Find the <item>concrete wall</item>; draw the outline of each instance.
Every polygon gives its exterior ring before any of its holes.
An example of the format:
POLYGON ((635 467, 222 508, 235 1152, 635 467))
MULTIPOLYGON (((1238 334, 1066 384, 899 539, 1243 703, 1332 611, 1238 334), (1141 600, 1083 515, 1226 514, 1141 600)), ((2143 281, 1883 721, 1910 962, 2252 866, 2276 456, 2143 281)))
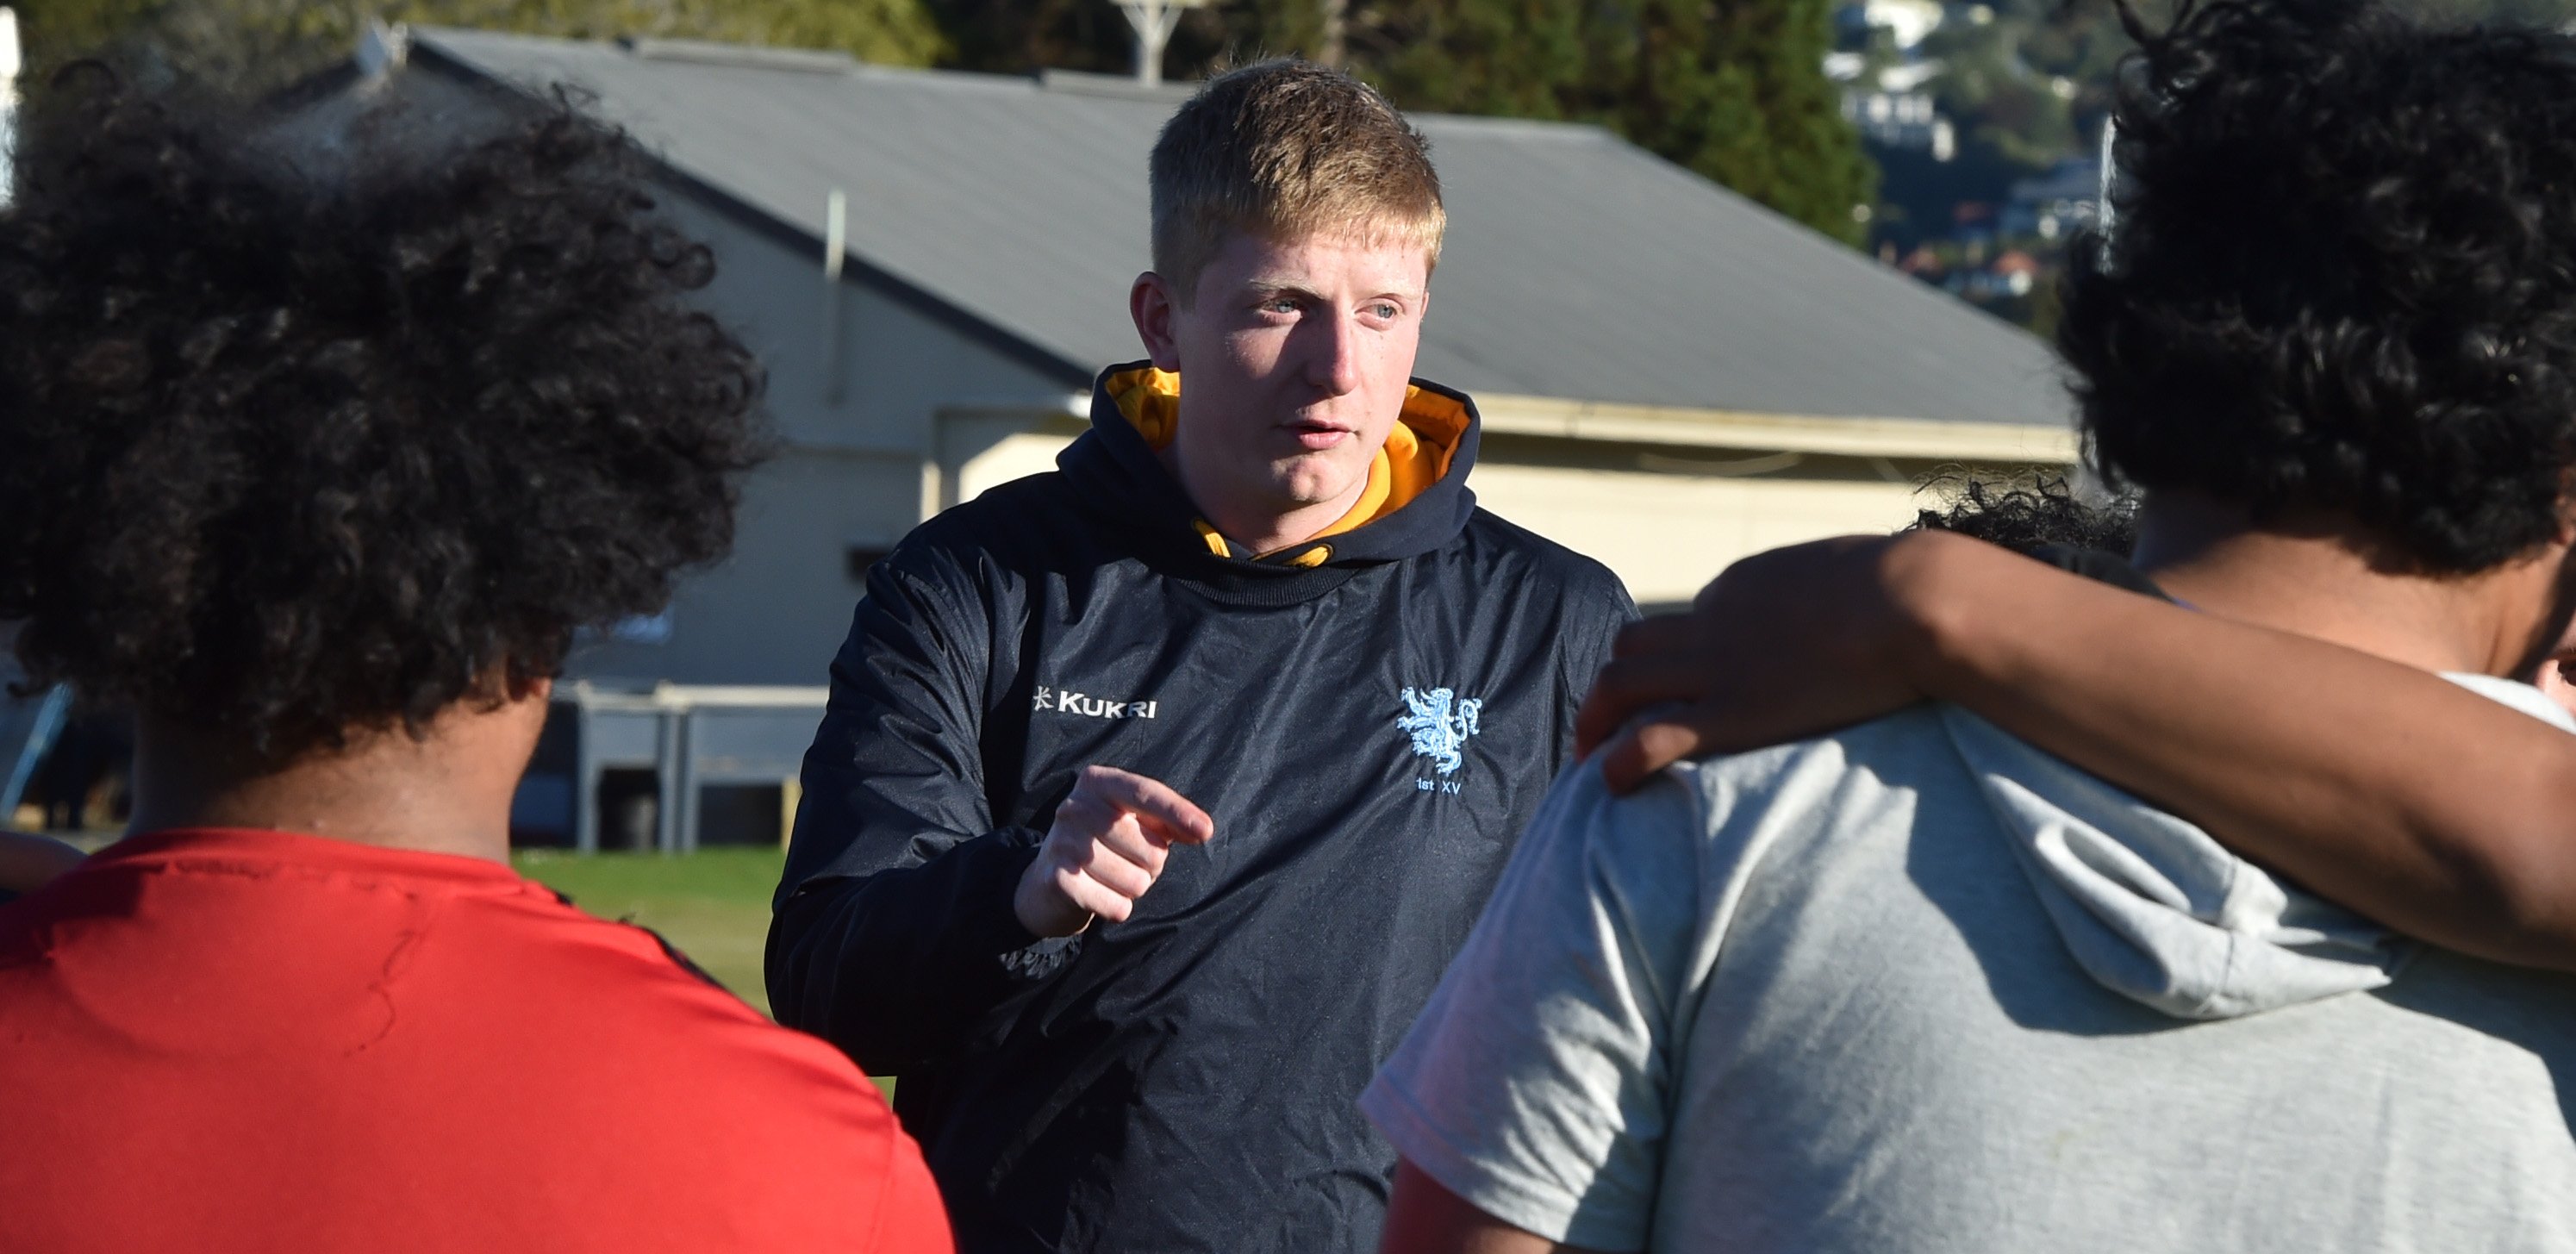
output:
POLYGON ((1887 534, 1908 524, 1927 501, 1917 486, 1946 467, 1938 462, 1666 449, 1648 446, 1493 436, 1469 481, 1482 507, 1611 566, 1641 606, 1685 604, 1728 563, 1771 548, 1840 534, 1887 534))

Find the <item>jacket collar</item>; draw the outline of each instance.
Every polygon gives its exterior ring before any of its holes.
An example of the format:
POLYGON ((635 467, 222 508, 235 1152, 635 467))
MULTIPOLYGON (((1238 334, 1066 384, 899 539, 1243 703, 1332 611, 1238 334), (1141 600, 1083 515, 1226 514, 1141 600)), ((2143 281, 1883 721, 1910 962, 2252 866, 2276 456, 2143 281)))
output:
POLYGON ((1179 376, 1136 362, 1109 367, 1094 382, 1090 430, 1059 456, 1059 467, 1070 477, 1094 486, 1093 496, 1130 518, 1151 551, 1207 571, 1229 570, 1254 581, 1304 571, 1351 570, 1428 553, 1451 541, 1463 530, 1474 509, 1474 495, 1465 482, 1477 455, 1482 419, 1467 395, 1417 379, 1412 382, 1399 428, 1372 468, 1370 488, 1352 514, 1321 536, 1279 552, 1253 557, 1214 533, 1156 452, 1177 425, 1179 376))

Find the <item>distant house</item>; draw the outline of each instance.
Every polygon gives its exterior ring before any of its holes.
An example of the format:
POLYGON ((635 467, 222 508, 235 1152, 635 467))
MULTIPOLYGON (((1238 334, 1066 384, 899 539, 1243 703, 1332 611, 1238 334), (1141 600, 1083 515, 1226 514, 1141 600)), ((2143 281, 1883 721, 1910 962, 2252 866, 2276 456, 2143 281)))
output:
MULTIPOLYGON (((1934 96, 1928 91, 1900 86, 1929 77, 1923 73, 1905 73, 1901 70, 1939 70, 1937 62, 1880 73, 1875 84, 1861 82, 1867 71, 1855 68, 1840 97, 1841 114, 1866 140, 1891 148, 1923 151, 1937 161, 1946 162, 1955 157, 1957 137, 1954 123, 1939 113, 1934 96)), ((1829 74, 1838 67, 1828 64, 1829 74)), ((1833 54, 1831 59, 1851 54, 1833 54)))
POLYGON ((1990 280, 2003 294, 2016 297, 2028 295, 2044 273, 2044 265, 2029 253, 2018 249, 2008 249, 1996 257, 1986 270, 1990 280))
POLYGON ((2016 236, 2036 235, 2050 241, 2070 236, 2077 230, 2091 224, 2098 215, 2101 190, 2101 162, 2092 156, 2070 156, 2062 158, 2042 174, 2013 182, 2001 220, 2003 233, 2016 236))
POLYGON ((1840 112, 1867 141, 1889 148, 1920 151, 1943 163, 1956 155, 1957 133, 1953 122, 1941 114, 1927 85, 1944 71, 1943 62, 1922 56, 1921 47, 1926 37, 1946 23, 1945 9, 1931 0, 1852 0, 1834 11, 1836 42, 1848 50, 1826 53, 1822 66, 1828 78, 1841 85, 1840 112), (1887 54, 1896 58, 1892 64, 1882 61, 1887 54))
MULTIPOLYGON (((313 106, 396 91, 423 110, 485 108, 560 80, 584 87, 664 163, 674 212, 715 248, 722 272, 705 299, 764 355, 786 450, 748 488, 736 556, 687 584, 669 615, 582 651, 574 675, 702 684, 816 684, 843 633, 866 565, 924 518, 1003 481, 1043 470, 1083 427, 1089 380, 1101 366, 1142 356, 1125 308, 1129 282, 1147 266, 1146 156, 1159 126, 1186 92, 1072 74, 1017 78, 861 66, 835 55, 668 42, 587 43, 425 29, 370 52, 312 90, 313 106)), ((1944 464, 2067 463, 2075 452, 2053 357, 2036 340, 1590 126, 1424 116, 1452 216, 1417 372, 1475 394, 1487 422, 1483 459, 1469 483, 1490 509, 1609 563, 1643 603, 1682 601, 1732 559, 1785 541, 1894 528, 1911 518, 1913 482, 1944 464)))

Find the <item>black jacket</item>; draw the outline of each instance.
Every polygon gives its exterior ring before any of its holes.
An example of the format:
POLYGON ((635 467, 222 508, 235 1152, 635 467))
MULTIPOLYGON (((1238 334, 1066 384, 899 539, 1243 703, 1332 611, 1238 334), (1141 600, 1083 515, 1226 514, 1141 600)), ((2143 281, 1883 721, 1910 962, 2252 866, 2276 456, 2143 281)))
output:
POLYGON ((1090 431, 1061 454, 1058 470, 1001 486, 922 525, 870 572, 851 635, 832 666, 830 706, 803 769, 804 794, 769 944, 767 982, 780 1021, 831 1039, 873 1073, 900 1076, 896 1106, 942 1184, 964 1250, 1364 1254, 1375 1249, 1394 1156, 1353 1103, 1428 998, 1570 747, 1572 715, 1632 605, 1606 568, 1477 509, 1463 481, 1474 460, 1477 423, 1465 397, 1421 384, 1406 423, 1447 451, 1446 469, 1409 501, 1356 530, 1255 562, 1212 540, 1113 395, 1134 403, 1142 373, 1127 366, 1103 374, 1090 431), (1210 812, 1217 835, 1206 847, 1179 847, 1131 920, 1039 944, 1015 922, 1013 891, 1077 769, 1097 762, 1160 778, 1210 812))

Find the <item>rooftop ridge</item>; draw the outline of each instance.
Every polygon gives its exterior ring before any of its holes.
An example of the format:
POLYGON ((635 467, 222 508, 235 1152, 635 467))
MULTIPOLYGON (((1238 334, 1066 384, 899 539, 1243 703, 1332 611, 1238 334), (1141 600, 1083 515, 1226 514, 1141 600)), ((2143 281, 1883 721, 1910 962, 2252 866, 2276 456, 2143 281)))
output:
POLYGON ((688 39, 671 39, 624 36, 615 42, 631 56, 639 60, 684 62, 698 64, 825 74, 848 74, 859 64, 847 51, 780 47, 688 39))
POLYGON ((1048 67, 1037 72, 1035 79, 1040 88, 1047 91, 1166 103, 1176 106, 1191 97, 1201 84, 1195 81, 1169 80, 1149 86, 1128 75, 1115 75, 1048 67))

